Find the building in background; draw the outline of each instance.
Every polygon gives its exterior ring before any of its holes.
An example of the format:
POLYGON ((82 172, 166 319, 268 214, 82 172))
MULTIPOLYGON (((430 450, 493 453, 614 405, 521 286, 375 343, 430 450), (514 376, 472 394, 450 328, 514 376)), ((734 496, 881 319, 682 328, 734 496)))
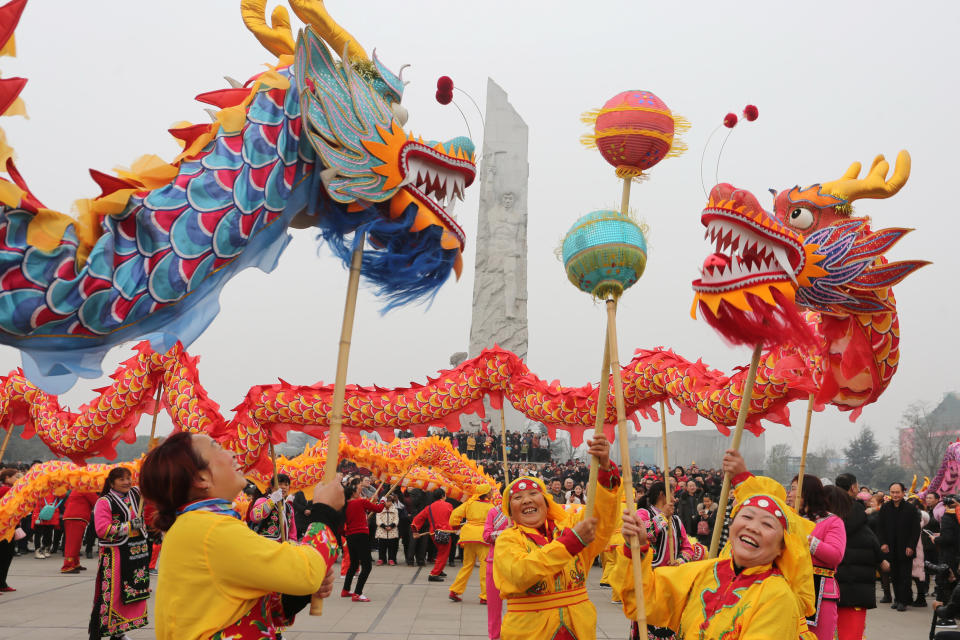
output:
POLYGON ((899 429, 899 443, 900 465, 907 469, 916 469, 920 467, 922 473, 930 473, 929 468, 936 466, 946 449, 946 445, 960 438, 960 395, 952 392, 945 394, 940 403, 929 413, 915 406, 910 408, 904 418, 912 424, 899 429))

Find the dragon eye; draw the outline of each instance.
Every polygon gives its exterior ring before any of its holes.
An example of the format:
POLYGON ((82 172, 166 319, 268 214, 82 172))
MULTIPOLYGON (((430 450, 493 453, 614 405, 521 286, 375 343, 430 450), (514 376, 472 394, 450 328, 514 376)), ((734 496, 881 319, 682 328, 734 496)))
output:
POLYGON ((800 207, 797 207, 789 212, 787 221, 791 226, 801 230, 805 230, 811 227, 814 222, 814 217, 813 212, 808 209, 800 207))

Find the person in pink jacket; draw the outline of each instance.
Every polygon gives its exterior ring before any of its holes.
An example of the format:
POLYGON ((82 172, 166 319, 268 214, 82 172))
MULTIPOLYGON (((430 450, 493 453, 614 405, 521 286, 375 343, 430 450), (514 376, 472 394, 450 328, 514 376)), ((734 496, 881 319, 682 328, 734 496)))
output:
MULTIPOLYGON (((804 474, 799 510, 800 515, 816 524, 809 537, 811 557, 813 562, 816 612, 807 619, 808 628, 816 634, 818 640, 833 640, 837 628, 839 588, 835 578, 835 572, 842 560, 846 546, 846 534, 843 520, 828 511, 826 497, 822 483, 815 476, 804 474)), ((796 476, 792 481, 788 498, 788 504, 795 505, 798 480, 796 476)))
POLYGON ((510 526, 510 520, 503 512, 499 506, 494 506, 489 511, 487 515, 482 536, 484 541, 489 547, 486 565, 486 570, 488 629, 489 640, 499 640, 502 616, 502 600, 493 578, 493 567, 494 549, 497 537, 510 526))

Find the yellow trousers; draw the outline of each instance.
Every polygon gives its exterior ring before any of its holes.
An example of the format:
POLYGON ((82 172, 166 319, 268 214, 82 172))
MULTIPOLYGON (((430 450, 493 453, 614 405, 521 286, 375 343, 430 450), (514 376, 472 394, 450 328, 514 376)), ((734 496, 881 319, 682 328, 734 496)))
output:
POLYGON ((480 599, 486 599, 486 559, 488 551, 488 545, 481 543, 470 542, 463 544, 463 560, 462 565, 451 587, 451 592, 460 595, 465 591, 466 586, 473 571, 476 561, 480 560, 480 599))
POLYGON ((616 561, 617 553, 617 549, 602 552, 600 556, 602 567, 602 576, 600 582, 604 584, 610 585, 614 566, 616 561))
POLYGON ((616 603, 622 602, 621 583, 613 578, 618 563, 623 562, 631 562, 615 549, 611 551, 606 551, 601 554, 601 559, 603 570, 601 582, 610 585, 612 591, 611 596, 611 602, 616 603))

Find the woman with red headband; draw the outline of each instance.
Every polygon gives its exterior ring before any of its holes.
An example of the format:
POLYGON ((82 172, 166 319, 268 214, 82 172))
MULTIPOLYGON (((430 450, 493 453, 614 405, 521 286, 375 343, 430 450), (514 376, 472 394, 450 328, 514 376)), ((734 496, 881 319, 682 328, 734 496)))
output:
MULTIPOLYGON (((747 471, 739 452, 728 449, 724 458, 724 471, 732 473, 736 499, 728 544, 718 558, 651 570, 653 556, 644 525, 634 513, 624 511, 622 532, 626 540, 638 537, 639 549, 623 548, 624 555, 643 554, 643 583, 646 617, 649 624, 676 630, 676 638, 796 639, 815 640, 815 636, 807 629, 804 616, 814 612, 813 572, 808 540, 813 525, 788 507, 783 486, 769 478, 753 476, 747 471)), ((632 563, 622 563, 623 570, 616 577, 622 586, 624 611, 629 619, 636 619, 636 605, 632 563)), ((638 635, 634 624, 633 639, 638 635)))
POLYGON ((568 514, 561 506, 556 504, 539 478, 521 476, 508 485, 504 493, 504 509, 513 524, 499 535, 494 550, 494 580, 508 608, 502 623, 500 637, 504 640, 593 640, 596 636, 596 611, 588 596, 585 585, 587 575, 595 557, 604 550, 617 522, 619 475, 615 466, 609 462, 609 443, 602 433, 597 433, 592 441, 588 441, 590 454, 598 458, 600 469, 594 518, 583 519, 581 514, 568 514))

